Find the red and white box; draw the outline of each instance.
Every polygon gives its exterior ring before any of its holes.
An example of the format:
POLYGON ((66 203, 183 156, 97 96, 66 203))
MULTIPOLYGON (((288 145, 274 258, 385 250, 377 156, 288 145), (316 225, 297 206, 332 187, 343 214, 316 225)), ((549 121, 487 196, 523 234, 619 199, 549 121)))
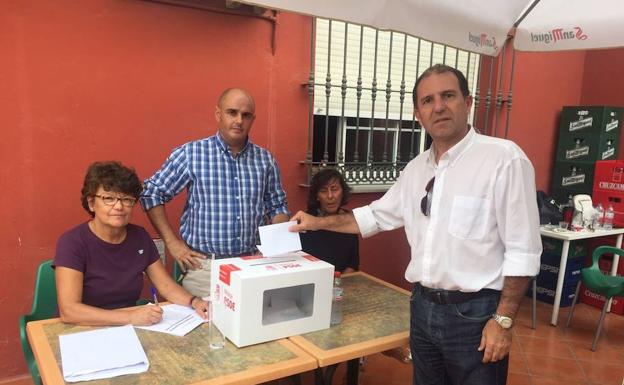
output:
POLYGON ((219 259, 214 261, 211 271, 211 292, 214 322, 221 332, 236 346, 241 347, 328 328, 330 323, 334 266, 317 258, 299 251, 276 258, 267 258, 259 256, 219 259))

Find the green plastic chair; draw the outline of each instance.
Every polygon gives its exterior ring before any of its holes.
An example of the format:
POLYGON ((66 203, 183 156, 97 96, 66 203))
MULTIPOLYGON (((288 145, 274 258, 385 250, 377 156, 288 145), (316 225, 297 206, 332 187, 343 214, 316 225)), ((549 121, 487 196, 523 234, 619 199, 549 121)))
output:
POLYGON ((51 318, 56 315, 57 307, 57 296, 54 271, 52 267, 52 260, 46 260, 40 264, 37 271, 33 301, 30 314, 20 316, 19 321, 20 335, 21 343, 25 359, 34 384, 38 385, 42 384, 38 368, 26 334, 26 324, 31 321, 51 318))
POLYGON ((608 253, 616 254, 622 256, 624 255, 624 250, 608 246, 602 246, 595 249, 592 256, 592 266, 581 269, 581 278, 578 282, 574 298, 566 324, 566 327, 569 327, 573 314, 575 305, 578 300, 581 282, 590 290, 606 298, 599 321, 595 336, 593 342, 591 350, 595 352, 602 328, 608 305, 612 297, 617 296, 624 296, 624 277, 607 275, 602 273, 598 266, 598 261, 603 254, 608 253))
POLYGON ((173 273, 172 271, 173 278, 176 283, 181 284, 182 281, 185 275, 185 271, 183 271, 178 262, 174 260, 173 263, 173 273))

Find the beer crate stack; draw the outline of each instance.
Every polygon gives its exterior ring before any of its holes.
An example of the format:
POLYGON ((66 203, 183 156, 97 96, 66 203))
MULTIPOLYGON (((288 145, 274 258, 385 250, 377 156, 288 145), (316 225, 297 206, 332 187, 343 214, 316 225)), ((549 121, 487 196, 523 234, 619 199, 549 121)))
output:
POLYGON ((559 131, 559 135, 552 181, 551 195, 560 203, 567 203, 570 197, 579 194, 592 194, 596 161, 617 159, 620 137, 622 114, 624 110, 620 107, 600 106, 565 106, 562 110, 559 131))
MULTIPOLYGON (((562 242, 557 239, 542 237, 543 251, 541 258, 540 272, 537 277, 536 294, 537 299, 543 302, 553 304, 556 290, 562 247, 562 242)), ((580 277, 580 272, 587 254, 587 249, 584 241, 571 241, 568 256, 560 304, 561 307, 565 307, 570 306, 574 298, 576 286, 580 277)), ((529 289, 530 296, 533 289, 529 289)))
MULTIPOLYGON (((610 204, 614 209, 614 218, 613 223, 614 227, 624 227, 624 160, 606 160, 596 162, 592 196, 592 200, 594 204, 600 203, 606 209, 610 204)), ((580 301, 587 304, 602 309, 605 300, 604 296, 594 293, 581 286, 580 295, 580 301)), ((602 272, 606 274, 611 274, 613 257, 607 254, 602 256, 599 262, 599 267, 602 272)), ((624 315, 624 298, 620 297, 614 297, 612 303, 611 312, 617 314, 624 315)), ((588 243, 589 256, 596 246, 597 247, 603 244, 615 244, 615 236, 606 242, 601 238, 588 243)), ((618 264, 617 275, 624 276, 624 258, 620 258, 620 263, 618 264)), ((588 266, 592 263, 591 258, 587 258, 586 265, 588 266)))

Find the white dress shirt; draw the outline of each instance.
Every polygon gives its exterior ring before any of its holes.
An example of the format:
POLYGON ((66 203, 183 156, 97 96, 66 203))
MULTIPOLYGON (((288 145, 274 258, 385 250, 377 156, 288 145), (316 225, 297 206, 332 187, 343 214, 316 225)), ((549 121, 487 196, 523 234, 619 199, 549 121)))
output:
POLYGON ((411 251, 411 260, 404 275, 409 282, 419 282, 425 287, 474 292, 483 288, 502 289, 504 276, 534 276, 539 272, 541 247, 534 172, 532 165, 521 149, 511 141, 481 135, 470 129, 465 137, 442 156, 436 165, 433 149, 425 151, 408 164, 397 181, 383 197, 367 206, 352 210, 363 237, 404 226, 411 251), (421 200, 426 194, 425 188, 430 179, 435 176, 429 217, 421 212, 421 200))

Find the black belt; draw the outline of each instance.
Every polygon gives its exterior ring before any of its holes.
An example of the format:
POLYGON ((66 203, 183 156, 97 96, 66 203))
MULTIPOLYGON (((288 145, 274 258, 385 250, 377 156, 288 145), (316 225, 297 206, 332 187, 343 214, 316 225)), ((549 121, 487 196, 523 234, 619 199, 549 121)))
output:
POLYGON ((466 292, 451 290, 433 289, 422 286, 419 282, 414 285, 414 291, 418 293, 425 298, 432 302, 443 305, 448 304, 453 304, 466 302, 481 297, 500 294, 500 291, 486 288, 475 292, 466 292))

